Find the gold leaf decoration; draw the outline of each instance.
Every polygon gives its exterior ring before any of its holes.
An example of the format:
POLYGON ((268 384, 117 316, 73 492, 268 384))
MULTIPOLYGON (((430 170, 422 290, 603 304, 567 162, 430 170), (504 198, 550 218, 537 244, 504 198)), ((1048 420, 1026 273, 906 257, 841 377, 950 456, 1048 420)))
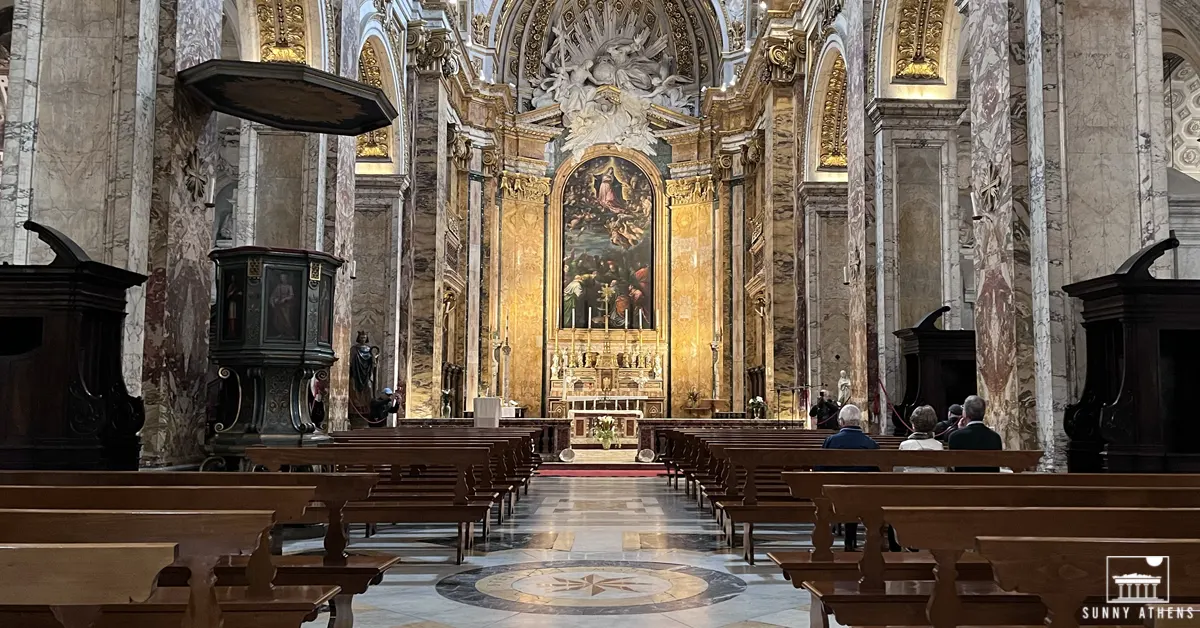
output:
POLYGON ((746 29, 744 24, 740 21, 734 20, 730 25, 728 32, 730 42, 729 47, 731 51, 738 51, 744 48, 746 43, 746 29))
POLYGON ((844 60, 838 54, 834 60, 827 83, 824 102, 822 107, 820 133, 820 155, 818 168, 823 169, 843 169, 847 167, 847 156, 846 135, 848 111, 846 100, 846 72, 844 60))
POLYGON ((303 4, 294 0, 258 0, 256 7, 259 24, 261 61, 266 62, 275 62, 307 64, 305 15, 303 4))
POLYGON ((904 0, 899 9, 897 29, 897 44, 896 79, 919 81, 935 80, 940 78, 940 65, 945 6, 945 2, 938 0, 904 0))
POLYGON ((472 26, 473 42, 487 47, 490 27, 487 15, 480 13, 476 13, 472 18, 472 26))
MULTIPOLYGON (((388 159, 390 154, 390 127, 384 127, 357 136, 356 156, 360 158, 375 159, 388 159)), ((368 85, 382 89, 384 86, 379 58, 373 41, 368 40, 364 45, 360 53, 359 62, 359 80, 368 85)))
POLYGON ((714 197, 715 188, 710 174, 680 179, 673 179, 666 181, 666 191, 671 203, 672 207, 684 204, 705 203, 711 203, 714 197))

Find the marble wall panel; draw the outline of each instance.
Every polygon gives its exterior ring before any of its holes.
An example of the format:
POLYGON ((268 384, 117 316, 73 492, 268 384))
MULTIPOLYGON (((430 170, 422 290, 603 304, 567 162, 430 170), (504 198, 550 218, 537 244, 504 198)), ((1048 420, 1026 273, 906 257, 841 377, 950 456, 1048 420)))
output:
POLYGON ((805 222, 803 243, 797 244, 805 259, 804 291, 806 315, 807 355, 806 373, 807 383, 815 389, 826 389, 835 394, 840 371, 848 368, 849 360, 849 336, 847 310, 849 306, 849 286, 845 284, 843 272, 846 256, 846 184, 806 182, 800 186, 799 199, 805 222))
POLYGON ((772 88, 768 93, 769 103, 767 114, 770 124, 766 134, 766 153, 763 166, 764 184, 770 187, 764 191, 765 225, 768 233, 767 248, 770 295, 771 339, 770 366, 773 372, 772 410, 777 416, 792 417, 797 410, 792 389, 797 385, 798 359, 804 352, 803 341, 798 333, 797 282, 795 251, 796 234, 794 185, 796 152, 795 143, 795 115, 794 94, 791 86, 772 88))
POLYGON ((512 352, 505 358, 509 365, 501 372, 500 385, 504 389, 504 378, 508 380, 508 396, 527 408, 527 416, 543 416, 541 403, 544 366, 544 279, 546 275, 546 199, 550 191, 550 182, 548 178, 505 172, 501 186, 499 266, 500 286, 498 292, 501 342, 507 342, 512 352))
POLYGON ((867 412, 876 393, 872 382, 878 371, 872 360, 877 342, 874 336, 874 310, 876 306, 874 280, 874 254, 871 240, 874 224, 873 182, 868 175, 868 165, 873 157, 873 142, 867 142, 870 135, 866 122, 867 41, 872 41, 869 35, 872 3, 851 1, 844 8, 847 35, 844 39, 847 70, 847 151, 848 155, 847 220, 848 246, 847 274, 850 284, 849 313, 851 402, 867 412))
POLYGON ((734 319, 733 300, 734 291, 732 241, 733 234, 731 217, 732 207, 731 187, 727 179, 717 182, 718 204, 718 214, 717 218, 720 240, 718 244, 719 273, 718 278, 720 284, 715 296, 721 301, 720 339, 721 343, 721 372, 719 378, 719 397, 730 400, 734 386, 733 353, 734 349, 733 334, 734 319))
POLYGON ((896 272, 901 279, 898 283, 897 329, 913 326, 927 314, 942 305, 941 180, 939 175, 941 151, 937 148, 908 147, 897 151, 896 179, 896 272))
POLYGON ((378 388, 396 387, 395 357, 396 331, 396 280, 399 263, 398 238, 403 179, 393 175, 357 175, 355 186, 356 205, 354 219, 354 255, 355 268, 352 322, 352 342, 360 331, 367 332, 372 344, 381 348, 378 388))
POLYGON ((416 78, 414 140, 414 156, 411 175, 412 226, 404 240, 404 247, 411 247, 413 274, 410 287, 408 369, 406 400, 406 416, 410 418, 436 417, 440 411, 440 398, 442 355, 441 301, 443 290, 446 204, 449 181, 447 111, 449 106, 445 89, 438 76, 422 76, 416 78))
POLYGON ((29 0, 14 4, 10 54, 9 89, 5 119, 3 172, 0 178, 0 263, 27 264, 30 239, 21 224, 30 217, 31 184, 38 131, 37 107, 43 31, 42 14, 44 9, 42 0, 29 0))
POLYGON ((256 243, 257 219, 257 177, 259 158, 257 125, 248 121, 242 121, 240 127, 237 170, 239 174, 237 189, 234 246, 248 246, 256 243))
POLYGON ((670 377, 671 383, 670 416, 684 416, 689 392, 696 391, 702 399, 710 397, 713 384, 713 358, 712 347, 714 322, 711 298, 715 278, 713 258, 714 233, 713 218, 715 189, 709 186, 711 179, 704 175, 677 183, 669 181, 667 188, 671 203, 670 220, 671 247, 670 286, 670 377), (708 190, 700 194, 694 193, 696 189, 708 190))
POLYGON ((144 465, 170 465, 200 461, 205 427, 209 307, 212 273, 207 254, 212 234, 212 216, 204 204, 205 181, 212 173, 218 149, 215 121, 208 111, 199 109, 180 90, 175 79, 178 71, 220 55, 221 8, 218 0, 159 0, 158 76, 156 86, 154 168, 148 235, 149 242, 143 379, 146 421, 142 431, 144 465))
POLYGON ((283 132, 259 128, 255 134, 257 138, 256 145, 258 152, 256 157, 254 194, 255 220, 255 245, 284 248, 313 248, 309 240, 302 237, 306 230, 304 226, 304 214, 312 212, 313 206, 305 203, 305 159, 298 158, 307 154, 308 141, 306 134, 283 132))
POLYGON ((497 198, 498 179, 493 168, 489 168, 482 183, 481 237, 480 248, 480 306, 481 317, 479 335, 479 351, 480 355, 479 386, 480 396, 494 395, 499 388, 496 380, 497 366, 494 356, 493 336, 498 328, 499 275, 493 252, 499 244, 499 222, 497 198))

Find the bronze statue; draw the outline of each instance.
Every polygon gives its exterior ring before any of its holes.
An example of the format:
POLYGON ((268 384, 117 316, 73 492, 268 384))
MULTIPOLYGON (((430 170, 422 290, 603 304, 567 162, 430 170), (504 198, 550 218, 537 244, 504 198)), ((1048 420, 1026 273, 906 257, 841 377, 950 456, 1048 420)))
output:
POLYGON ((350 372, 351 386, 351 402, 357 409, 369 409, 371 401, 375 394, 375 388, 377 384, 378 368, 380 349, 370 345, 369 337, 366 331, 358 331, 356 339, 356 343, 351 352, 350 372))

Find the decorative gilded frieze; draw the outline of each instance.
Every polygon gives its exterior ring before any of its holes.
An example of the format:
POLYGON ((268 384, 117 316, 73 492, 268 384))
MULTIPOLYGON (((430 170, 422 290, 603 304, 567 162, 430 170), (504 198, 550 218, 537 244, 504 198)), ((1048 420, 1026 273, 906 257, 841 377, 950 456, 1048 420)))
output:
POLYGON ((525 39, 525 45, 524 56, 526 60, 525 69, 526 76, 530 77, 541 76, 541 62, 543 54, 543 45, 547 29, 550 12, 555 4, 554 0, 542 0, 534 9, 532 17, 533 22, 525 39))
POLYGON ((666 0, 665 7, 667 13, 678 65, 679 74, 688 78, 693 78, 694 68, 694 46, 693 39, 689 34, 687 26, 687 19, 677 0, 666 0))
POLYGON ((477 13, 472 18, 472 34, 474 43, 484 46, 489 45, 489 36, 490 26, 487 15, 482 13, 477 13))
POLYGON ((256 10, 259 22, 260 46, 261 61, 306 64, 307 61, 305 10, 303 4, 297 0, 257 0, 256 10))
POLYGON ((729 40, 729 50, 736 51, 743 49, 746 44, 746 29, 744 24, 740 21, 735 20, 730 25, 728 30, 729 40))
MULTIPOLYGON (((356 154, 357 158, 374 159, 388 159, 390 155, 390 125, 356 136, 356 154)), ((359 55, 359 80, 364 83, 382 89, 384 88, 379 58, 375 44, 369 39, 364 45, 359 55)))
POLYGON ((701 176, 678 179, 666 180, 666 191, 672 207, 683 204, 706 203, 711 203, 715 196, 715 189, 711 175, 701 175, 701 176))
POLYGON ((550 179, 529 174, 502 172, 501 189, 504 197, 518 201, 531 202, 544 200, 550 192, 550 179))
POLYGON ((844 61, 839 54, 835 59, 831 68, 826 86, 825 97, 821 112, 819 169, 845 169, 847 165, 847 155, 846 132, 848 120, 848 114, 846 98, 846 73, 844 61))
POLYGON ((938 0, 904 0, 899 9, 899 17, 896 35, 897 45, 897 54, 895 80, 935 80, 941 78, 940 62, 941 58, 944 21, 945 3, 938 0))

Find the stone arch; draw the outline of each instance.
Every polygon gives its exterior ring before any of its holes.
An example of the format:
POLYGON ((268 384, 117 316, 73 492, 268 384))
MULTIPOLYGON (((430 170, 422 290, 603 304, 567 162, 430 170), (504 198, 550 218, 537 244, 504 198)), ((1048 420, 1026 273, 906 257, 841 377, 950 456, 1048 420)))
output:
POLYGON ((958 90, 960 47, 965 20, 955 7, 954 0, 882 0, 881 19, 874 41, 875 50, 874 59, 875 98, 954 99, 958 90))
MULTIPOLYGON (((393 55, 386 38, 375 22, 367 30, 359 50, 358 79, 364 83, 380 88, 394 104, 398 101, 399 89, 393 55)), ((394 174, 397 170, 401 148, 396 140, 400 135, 397 128, 401 121, 399 117, 390 126, 357 136, 356 142, 357 170, 360 174, 394 174)))
POLYGON ((847 175, 845 166, 847 156, 845 136, 847 108, 846 95, 846 71, 844 49, 840 40, 833 36, 827 40, 818 57, 814 85, 808 105, 808 118, 806 126, 805 179, 809 181, 847 181, 847 175))
POLYGON ((336 72, 337 68, 329 67, 330 53, 329 31, 326 27, 327 16, 324 3, 319 0, 238 0, 250 10, 241 13, 251 18, 241 20, 241 42, 258 42, 255 46, 242 45, 243 55, 246 60, 303 63, 315 68, 336 72))
MULTIPOLYGON (((553 39, 552 28, 563 24, 572 25, 587 10, 608 7, 602 0, 585 0, 585 4, 563 0, 505 0, 491 22, 491 42, 495 50, 493 82, 515 84, 524 103, 533 90, 531 79, 546 76, 540 60, 553 39)), ((720 86, 724 64, 722 50, 728 46, 729 34, 723 19, 723 9, 713 0, 646 0, 639 5, 627 5, 645 14, 638 23, 648 25, 669 36, 665 53, 673 56, 678 64, 678 73, 690 78, 698 94, 700 86, 720 86)), ((625 15, 628 11, 622 9, 620 14, 625 15)))

